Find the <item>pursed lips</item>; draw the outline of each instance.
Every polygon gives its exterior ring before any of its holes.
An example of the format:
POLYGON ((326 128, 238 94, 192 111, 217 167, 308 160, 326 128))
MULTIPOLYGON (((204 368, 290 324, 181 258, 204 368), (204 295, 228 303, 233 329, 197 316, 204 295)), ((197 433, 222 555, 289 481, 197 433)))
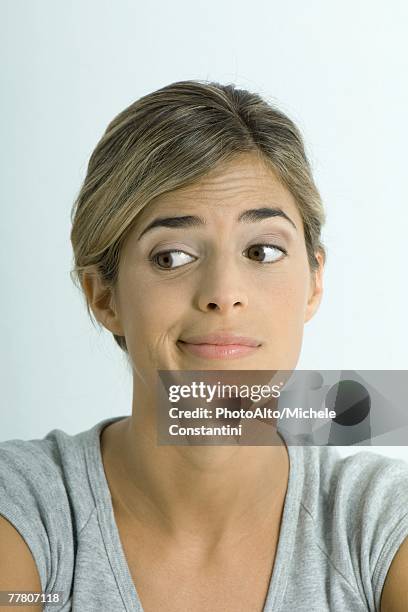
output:
POLYGON ((255 347, 259 346, 261 343, 258 339, 251 337, 238 335, 225 332, 216 332, 208 334, 192 336, 180 339, 181 342, 192 344, 207 344, 228 346, 229 345, 237 345, 255 347))
POLYGON ((215 332, 209 334, 186 337, 178 341, 182 347, 192 354, 199 357, 209 359, 230 359, 242 357, 253 353, 261 344, 260 340, 250 337, 237 335, 226 332, 215 332))

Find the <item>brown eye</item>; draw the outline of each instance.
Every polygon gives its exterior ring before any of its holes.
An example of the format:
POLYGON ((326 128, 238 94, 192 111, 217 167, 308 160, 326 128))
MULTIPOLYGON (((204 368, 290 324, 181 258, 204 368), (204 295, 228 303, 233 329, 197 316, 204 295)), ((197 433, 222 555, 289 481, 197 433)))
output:
POLYGON ((172 269, 183 266, 187 263, 186 258, 194 258, 190 255, 181 250, 173 249, 175 250, 163 251, 152 256, 151 259, 158 267, 165 269, 172 269), (173 265, 175 261, 176 263, 182 261, 177 265, 173 265))
POLYGON ((286 251, 280 247, 274 245, 266 244, 260 244, 256 245, 253 245, 246 250, 251 255, 249 256, 257 261, 267 263, 272 263, 280 259, 286 255, 286 251))

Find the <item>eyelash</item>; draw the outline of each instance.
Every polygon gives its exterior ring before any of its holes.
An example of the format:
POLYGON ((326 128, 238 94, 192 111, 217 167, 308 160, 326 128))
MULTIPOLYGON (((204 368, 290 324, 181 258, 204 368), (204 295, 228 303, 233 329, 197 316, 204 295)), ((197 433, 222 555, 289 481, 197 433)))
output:
MULTIPOLYGON (((175 270, 183 267, 188 264, 184 264, 174 267, 176 268, 164 268, 159 266, 156 261, 156 257, 169 253, 185 253, 187 252, 180 249, 171 249, 167 250, 164 250, 154 254, 154 255, 149 257, 148 260, 159 268, 160 270, 167 271, 175 270)), ((280 247, 274 244, 264 243, 250 245, 247 250, 253 247, 271 247, 278 250, 282 252, 284 256, 287 256, 287 251, 282 247, 280 247)), ((265 262, 257 262, 263 264, 272 264, 276 263, 283 258, 279 258, 279 259, 275 261, 265 262)), ((186 253, 192 257, 195 256, 186 253)), ((192 263, 191 261, 187 263, 192 263)))

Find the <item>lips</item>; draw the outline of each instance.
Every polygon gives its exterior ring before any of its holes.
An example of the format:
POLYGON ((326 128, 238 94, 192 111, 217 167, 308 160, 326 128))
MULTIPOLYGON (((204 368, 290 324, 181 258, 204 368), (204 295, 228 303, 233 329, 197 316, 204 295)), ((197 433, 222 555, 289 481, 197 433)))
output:
POLYGON ((260 340, 250 337, 236 335, 228 332, 215 332, 210 334, 186 337, 178 341, 180 347, 193 355, 206 359, 234 359, 246 356, 252 354, 261 344, 260 340))
POLYGON ((208 345, 214 345, 229 346, 227 345, 254 347, 260 346, 261 342, 257 339, 251 337, 241 336, 225 332, 215 332, 210 334, 193 336, 180 339, 181 342, 197 345, 207 344, 208 345))

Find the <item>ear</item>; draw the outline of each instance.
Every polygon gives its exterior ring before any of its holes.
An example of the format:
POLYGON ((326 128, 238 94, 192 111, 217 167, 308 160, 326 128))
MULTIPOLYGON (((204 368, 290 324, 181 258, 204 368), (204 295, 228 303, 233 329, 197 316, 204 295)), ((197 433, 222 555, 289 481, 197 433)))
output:
POLYGON ((311 319, 317 311, 321 301, 323 292, 323 282, 324 260, 323 254, 318 250, 315 254, 319 264, 318 268, 313 272, 311 274, 310 290, 305 312, 305 323, 311 319))
POLYGON ((94 265, 85 272, 82 279, 82 286, 90 308, 95 317, 103 326, 114 334, 124 336, 123 329, 120 322, 116 307, 112 288, 103 281, 100 274, 94 265))

